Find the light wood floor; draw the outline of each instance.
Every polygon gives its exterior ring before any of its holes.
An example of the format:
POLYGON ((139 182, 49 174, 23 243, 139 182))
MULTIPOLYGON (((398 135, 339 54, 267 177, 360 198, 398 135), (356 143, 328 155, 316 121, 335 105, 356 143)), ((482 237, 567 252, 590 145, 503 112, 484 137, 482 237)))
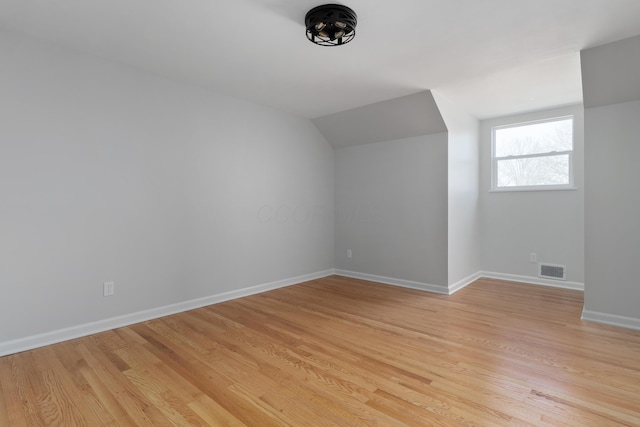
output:
POLYGON ((50 425, 73 426, 214 425, 281 426, 424 426, 561 425, 584 426, 640 425, 640 332, 580 321, 583 293, 482 279, 450 297, 334 276, 38 349, 0 358, 0 425, 9 427, 50 425))

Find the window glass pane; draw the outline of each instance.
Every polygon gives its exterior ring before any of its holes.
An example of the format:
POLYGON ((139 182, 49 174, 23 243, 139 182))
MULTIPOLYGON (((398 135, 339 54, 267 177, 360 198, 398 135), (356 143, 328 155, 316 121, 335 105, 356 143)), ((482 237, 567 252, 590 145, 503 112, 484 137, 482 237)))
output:
POLYGON ((572 150, 573 133, 573 120, 570 118, 556 121, 537 123, 512 127, 495 129, 495 157, 502 157, 518 155, 537 154, 558 151, 568 151, 572 150))
POLYGON ((525 186, 550 185, 566 185, 570 184, 569 175, 569 154, 551 156, 500 160, 497 161, 497 186, 502 187, 525 186))

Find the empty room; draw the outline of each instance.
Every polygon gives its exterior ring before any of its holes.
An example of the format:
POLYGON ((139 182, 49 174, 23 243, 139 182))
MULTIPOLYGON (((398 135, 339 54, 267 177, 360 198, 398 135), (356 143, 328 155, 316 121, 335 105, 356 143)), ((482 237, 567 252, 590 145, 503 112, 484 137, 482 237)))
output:
POLYGON ((640 3, 636 0, 445 0, 351 1, 334 5, 302 0, 110 0, 0 0, 0 426, 640 426, 640 167, 640 3))

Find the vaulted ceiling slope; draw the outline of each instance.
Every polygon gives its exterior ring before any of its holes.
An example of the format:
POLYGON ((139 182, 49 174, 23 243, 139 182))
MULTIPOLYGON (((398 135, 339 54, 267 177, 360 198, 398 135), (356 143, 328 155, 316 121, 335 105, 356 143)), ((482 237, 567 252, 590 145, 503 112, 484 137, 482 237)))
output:
POLYGON ((600 46, 583 51, 581 55, 583 66, 582 70, 584 82, 584 104, 586 108, 602 106, 633 101, 640 99, 640 35, 615 43, 600 46))
POLYGON ((313 119, 313 122, 330 144, 335 148, 341 148, 354 145, 394 140, 435 133, 446 132, 447 128, 438 108, 431 91, 424 91, 419 93, 396 98, 341 112, 313 119))
POLYGON ((525 1, 501 0, 396 0, 392 2, 377 0, 349 0, 346 4, 357 12, 359 20, 355 40, 345 46, 324 48, 312 44, 305 38, 304 17, 307 10, 322 3, 316 0, 120 0, 98 1, 74 0, 0 0, 0 27, 29 35, 220 92, 272 106, 305 117, 314 118, 434 88, 477 117, 483 118, 581 101, 578 51, 640 34, 640 0, 547 0, 525 1))

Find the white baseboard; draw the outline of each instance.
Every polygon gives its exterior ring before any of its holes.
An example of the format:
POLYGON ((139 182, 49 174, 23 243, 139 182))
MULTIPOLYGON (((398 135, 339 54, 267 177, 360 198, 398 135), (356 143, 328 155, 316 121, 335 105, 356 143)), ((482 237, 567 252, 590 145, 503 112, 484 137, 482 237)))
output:
POLYGON ((518 282, 567 289, 584 291, 584 283, 567 281, 563 281, 549 280, 533 276, 526 276, 492 272, 481 271, 479 274, 480 277, 518 282))
MULTIPOLYGON (((344 270, 329 269, 324 271, 318 272, 205 297, 93 322, 4 342, 0 342, 0 356, 12 354, 125 326, 210 305, 292 285, 329 276, 333 274, 441 294, 450 295, 465 287, 481 277, 519 282, 577 290, 584 290, 584 283, 546 280, 534 277, 482 271, 474 274, 449 286, 437 285, 344 270)), ((640 330, 640 320, 636 319, 584 310, 582 319, 640 330)))
POLYGON ((606 324, 621 327, 628 328, 636 330, 640 330, 640 319, 636 318, 629 317, 616 315, 605 313, 597 312, 584 309, 583 310, 581 318, 583 320, 606 324))
POLYGON ((391 285, 408 288, 432 292, 446 295, 449 294, 449 288, 446 286, 429 284, 425 283, 376 275, 336 269, 334 274, 341 276, 354 278, 376 282, 391 285))
POLYGON ((332 275, 336 272, 333 269, 309 274, 222 293, 138 312, 62 329, 4 342, 0 342, 0 357, 48 345, 93 334, 186 311, 195 309, 214 304, 260 293, 332 275))
POLYGON ((481 272, 477 272, 453 284, 449 285, 448 290, 448 294, 451 295, 469 285, 481 277, 481 272))

